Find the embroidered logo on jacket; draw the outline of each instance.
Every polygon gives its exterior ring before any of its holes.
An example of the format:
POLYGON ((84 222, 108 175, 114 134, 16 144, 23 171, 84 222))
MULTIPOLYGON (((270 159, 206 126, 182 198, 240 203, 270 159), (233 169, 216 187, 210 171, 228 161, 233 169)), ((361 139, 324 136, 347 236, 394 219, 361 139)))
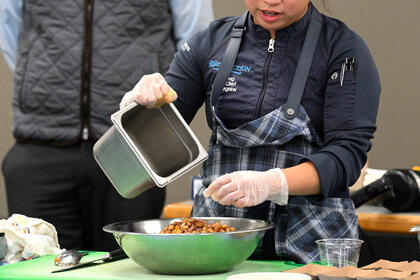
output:
MULTIPOLYGON (((241 75, 243 71, 244 72, 249 72, 251 71, 251 67, 250 66, 242 65, 234 65, 232 68, 232 74, 241 75)), ((210 68, 214 71, 219 71, 221 63, 220 61, 215 60, 211 59, 209 62, 209 68, 210 68)))

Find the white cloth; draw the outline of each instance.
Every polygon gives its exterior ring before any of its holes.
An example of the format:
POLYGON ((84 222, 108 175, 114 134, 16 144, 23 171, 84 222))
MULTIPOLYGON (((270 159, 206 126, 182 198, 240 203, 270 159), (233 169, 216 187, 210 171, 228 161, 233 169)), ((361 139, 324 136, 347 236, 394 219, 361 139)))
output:
POLYGON ((55 227, 49 223, 37 218, 32 218, 18 214, 14 214, 9 218, 0 220, 0 232, 4 232, 7 242, 7 253, 5 259, 6 263, 13 263, 33 258, 33 257, 40 256, 47 254, 57 254, 63 251, 59 246, 57 234, 55 227))
POLYGON ((377 169, 367 168, 365 174, 363 181, 363 186, 365 186, 381 178, 388 170, 377 169))

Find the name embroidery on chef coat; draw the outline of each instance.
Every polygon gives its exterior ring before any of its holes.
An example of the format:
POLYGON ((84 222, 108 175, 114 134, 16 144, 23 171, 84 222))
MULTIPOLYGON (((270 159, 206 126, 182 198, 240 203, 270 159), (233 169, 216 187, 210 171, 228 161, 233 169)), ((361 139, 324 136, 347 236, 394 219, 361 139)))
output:
MULTIPOLYGON (((229 77, 223 89, 223 92, 236 92, 237 90, 236 83, 237 85, 236 79, 233 75, 240 75, 245 72, 249 72, 253 69, 249 66, 245 65, 234 65, 232 68, 232 73, 231 71, 232 76, 229 77)), ((209 62, 209 66, 208 67, 212 69, 212 71, 216 72, 220 70, 221 61, 211 59, 209 62)))

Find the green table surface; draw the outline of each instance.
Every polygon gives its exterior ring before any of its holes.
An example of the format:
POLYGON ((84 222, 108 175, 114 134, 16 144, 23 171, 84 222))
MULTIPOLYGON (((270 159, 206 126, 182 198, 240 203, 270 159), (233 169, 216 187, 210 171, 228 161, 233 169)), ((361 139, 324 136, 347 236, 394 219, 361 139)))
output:
MULTIPOLYGON (((0 266, 0 279, 44 280, 53 279, 66 279, 70 280, 83 279, 161 279, 225 279, 229 276, 241 273, 260 272, 278 272, 300 267, 301 265, 292 262, 278 261, 264 261, 248 260, 234 267, 231 271, 224 273, 201 275, 166 275, 156 274, 145 269, 134 262, 130 259, 124 259, 115 261, 58 273, 52 273, 50 272, 59 268, 53 264, 55 255, 46 255, 41 257, 34 259, 17 263, 0 266)), ((83 261, 88 261, 103 256, 105 252, 90 252, 88 255, 83 257, 83 261)))

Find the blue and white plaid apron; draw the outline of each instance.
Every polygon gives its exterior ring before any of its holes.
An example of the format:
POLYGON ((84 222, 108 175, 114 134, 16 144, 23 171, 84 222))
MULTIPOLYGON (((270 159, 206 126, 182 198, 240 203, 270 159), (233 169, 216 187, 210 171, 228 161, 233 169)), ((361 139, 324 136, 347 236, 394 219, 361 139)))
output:
POLYGON ((325 238, 358 238, 358 223, 353 202, 347 198, 324 198, 320 196, 290 196, 288 206, 280 206, 273 202, 268 201, 253 207, 237 208, 231 205, 227 206, 222 205, 210 198, 205 198, 201 192, 215 179, 224 174, 241 170, 248 170, 265 171, 276 167, 285 168, 296 165, 303 155, 309 155, 319 150, 322 143, 311 124, 307 114, 301 105, 295 119, 290 120, 285 117, 284 105, 268 114, 232 130, 226 128, 218 117, 212 112, 216 122, 210 142, 209 158, 203 165, 202 173, 203 185, 195 196, 194 205, 191 216, 208 216, 241 217, 265 220, 274 223, 276 227, 265 234, 253 256, 255 258, 291 260, 297 263, 306 263, 319 260, 319 254, 314 240, 325 238))

